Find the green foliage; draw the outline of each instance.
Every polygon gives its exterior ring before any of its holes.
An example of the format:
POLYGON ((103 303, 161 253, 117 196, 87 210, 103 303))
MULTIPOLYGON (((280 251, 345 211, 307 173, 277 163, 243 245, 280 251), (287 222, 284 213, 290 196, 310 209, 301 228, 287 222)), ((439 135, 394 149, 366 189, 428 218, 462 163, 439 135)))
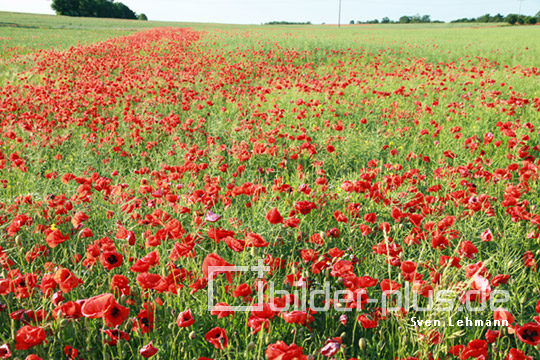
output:
POLYGON ((401 18, 400 16, 399 23, 410 23, 411 21, 411 17, 409 16, 402 16, 401 18))
POLYGON ((53 0, 51 7, 58 15, 85 17, 117 18, 126 19, 137 19, 136 14, 128 7, 122 3, 118 2, 114 2, 111 0, 53 0))
POLYGON ((264 24, 267 25, 309 25, 313 24, 309 21, 307 22, 298 22, 280 21, 272 21, 264 24))
POLYGON ((148 20, 147 16, 143 13, 142 13, 138 15, 138 20, 148 21, 146 20, 148 20))
POLYGON ((499 14, 492 16, 488 13, 477 18, 465 18, 457 19, 450 22, 455 23, 499 23, 506 22, 512 25, 521 24, 519 25, 528 24, 536 24, 538 20, 538 14, 535 16, 530 16, 514 14, 510 14, 505 17, 503 15, 499 14))

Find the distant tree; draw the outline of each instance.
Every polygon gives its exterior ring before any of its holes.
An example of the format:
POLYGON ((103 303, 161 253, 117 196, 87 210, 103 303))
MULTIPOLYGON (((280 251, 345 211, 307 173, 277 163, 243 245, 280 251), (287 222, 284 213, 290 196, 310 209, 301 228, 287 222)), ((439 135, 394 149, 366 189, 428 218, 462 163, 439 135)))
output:
POLYGON ((147 16, 143 13, 142 13, 138 15, 138 20, 148 21, 146 20, 148 20, 147 16))
POLYGON ((51 6, 52 9, 59 15, 89 17, 121 18, 126 19, 137 19, 136 14, 128 7, 122 3, 111 0, 53 0, 51 6))
POLYGON ((79 13, 79 4, 77 0, 77 2, 72 0, 53 0, 51 7, 56 13, 60 15, 73 16, 80 16, 79 13))
POLYGON ((430 15, 423 15, 421 19, 421 22, 424 23, 430 23, 431 21, 430 15))
POLYGON ((410 23, 411 21, 411 17, 407 16, 403 16, 399 18, 399 23, 410 23))
POLYGON ((530 16, 526 16, 525 19, 525 23, 528 24, 536 24, 538 19, 536 17, 530 16))
POLYGON ((505 21, 510 24, 513 25, 517 23, 518 19, 518 15, 514 14, 510 14, 506 16, 505 21))
POLYGON ((476 22, 483 23, 491 22, 490 21, 490 15, 488 14, 486 14, 481 16, 477 18, 476 17, 476 22))
MULTIPOLYGON (((272 21, 264 24, 267 25, 310 25, 313 24, 309 21, 304 23, 305 22, 297 22, 279 21, 272 21)), ((324 26, 324 23, 323 24, 324 26)))
POLYGON ((502 16, 502 15, 498 13, 499 14, 495 15, 492 19, 492 22, 504 22, 504 16, 502 16))
POLYGON ((387 17, 383 17, 381 21, 381 23, 385 24, 390 23, 390 19, 387 17))
POLYGON ((411 17, 410 18, 410 22, 415 23, 419 23, 421 22, 421 18, 420 14, 417 14, 411 17))
POLYGON ((354 20, 350 20, 349 24, 354 25, 355 23, 355 21, 354 20))

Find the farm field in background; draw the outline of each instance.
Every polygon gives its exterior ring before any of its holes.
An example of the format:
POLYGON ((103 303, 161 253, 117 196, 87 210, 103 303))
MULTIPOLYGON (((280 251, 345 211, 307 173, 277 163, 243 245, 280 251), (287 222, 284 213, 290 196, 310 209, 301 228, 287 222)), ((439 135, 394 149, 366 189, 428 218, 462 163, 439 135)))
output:
POLYGON ((540 359, 540 195, 539 191, 540 141, 540 27, 455 24, 319 26, 256 26, 88 19, 0 12, 0 358, 169 359, 540 359), (434 292, 452 290, 457 301, 449 311, 422 311, 399 303, 400 311, 383 313, 381 299, 396 306, 396 292, 407 288, 426 307, 434 292), (331 291, 348 291, 342 305, 329 301, 330 311, 292 308, 302 288, 319 289, 328 283, 331 291), (261 283, 255 272, 211 274, 210 265, 256 266, 260 258, 268 268, 261 283), (428 326, 421 320, 508 320, 509 326, 428 326), (208 310, 209 281, 214 290, 213 303, 225 306, 258 306, 247 312, 208 310), (499 289, 510 295, 495 311, 489 306, 499 289), (471 294, 476 311, 462 310, 463 299, 471 294), (271 285, 292 295, 271 295, 271 285), (291 306, 289 310, 274 310, 269 303, 291 306), (263 303, 256 300, 262 287, 263 303))

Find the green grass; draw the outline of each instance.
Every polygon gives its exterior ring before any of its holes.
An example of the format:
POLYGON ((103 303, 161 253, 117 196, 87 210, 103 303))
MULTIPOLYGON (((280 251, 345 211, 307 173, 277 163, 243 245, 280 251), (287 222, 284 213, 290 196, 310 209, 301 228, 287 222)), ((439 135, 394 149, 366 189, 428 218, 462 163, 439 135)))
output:
MULTIPOLYGON (((260 184, 268 189, 259 196, 238 195, 227 205, 217 200, 212 210, 224 216, 215 226, 261 234, 269 243, 280 239, 285 244, 237 253, 209 239, 204 225, 196 259, 182 258, 175 263, 200 276, 202 258, 212 251, 238 265, 254 265, 253 259, 268 254, 297 264, 302 274, 320 282, 331 277, 327 273, 312 274, 299 256, 300 249, 313 248, 323 254, 335 246, 362 260, 355 267, 356 274, 403 281, 400 269, 387 264, 384 255, 374 254, 371 247, 386 240, 388 235, 375 229, 382 220, 391 224, 390 236, 403 247, 402 260, 422 261, 428 268, 420 270, 427 281, 441 254, 458 257, 459 242, 470 239, 481 250, 476 259, 462 259, 463 266, 483 260, 490 274, 510 274, 511 301, 507 306, 520 324, 531 321, 540 286, 538 272, 524 267, 521 256, 526 249, 538 256, 539 242, 526 236, 535 226, 525 220, 513 221, 500 203, 508 185, 520 185, 522 174, 514 171, 507 177, 487 182, 480 169, 493 173, 524 162, 517 158, 519 146, 509 151, 510 138, 501 135, 496 122, 512 121, 518 140, 530 135, 529 146, 538 145, 540 137, 521 125, 529 121, 538 128, 538 112, 530 105, 518 108, 512 117, 501 111, 513 90, 527 100, 540 96, 537 76, 527 76, 519 71, 536 65, 540 55, 540 27, 526 26, 451 24, 320 26, 264 26, 130 21, 6 13, 0 13, 0 84, 12 83, 16 109, 11 111, 10 97, 1 98, 2 129, 8 136, 2 140, 0 161, 17 151, 29 169, 24 173, 8 161, 0 176, 7 184, 0 194, 1 247, 24 273, 44 271, 47 260, 69 269, 86 282, 65 295, 67 300, 78 300, 110 291, 111 274, 128 275, 136 303, 131 308, 130 318, 141 309, 142 292, 126 258, 140 258, 155 248, 144 248, 143 232, 162 228, 139 223, 121 210, 124 201, 141 201, 140 215, 150 215, 156 207, 175 215, 189 234, 199 233, 196 214, 207 209, 199 202, 189 203, 183 195, 210 187, 210 179, 216 180, 224 195, 227 185, 260 184), (403 243, 413 227, 406 219, 397 224, 390 215, 391 208, 360 193, 346 193, 341 187, 344 181, 359 181, 373 158, 379 160, 374 177, 389 200, 402 204, 413 200, 413 190, 436 199, 415 212, 430 211, 425 221, 439 222, 444 216, 457 216, 454 228, 461 233, 449 249, 433 250, 429 238, 412 247, 403 243), (132 34, 153 27, 186 27, 205 32, 200 40, 182 51, 166 42, 148 45, 132 53, 121 42, 107 47, 80 48, 82 56, 69 48, 132 34), (91 269, 70 260, 75 253, 85 256, 88 245, 105 235, 114 238, 118 221, 136 232, 138 246, 129 247, 121 240, 115 241, 125 254, 123 266, 106 272, 99 262, 91 269), (77 195, 80 182, 61 183, 60 177, 68 172, 88 179, 94 172, 114 185, 125 184, 124 197, 94 190, 90 204, 73 199, 74 209, 54 215, 48 204, 65 193, 67 198, 77 195), (296 202, 305 199, 329 203, 304 216, 298 229, 270 225, 263 215, 275 205, 285 218, 296 202), (44 244, 43 234, 31 232, 38 224, 72 234, 71 239, 50 250, 50 255, 28 264, 23 256, 37 243, 44 244), (496 217, 480 211, 469 216, 466 202, 436 198, 449 193, 490 194, 496 217), (167 202, 151 206, 152 196, 138 192, 145 182, 155 189, 168 188, 182 196, 178 204, 190 207, 191 214, 177 214, 167 202), (94 237, 80 240, 68 219, 74 210, 87 212, 94 237), (23 228, 17 241, 3 233, 17 212, 32 214, 34 223, 23 228), (341 236, 319 247, 297 239, 334 228, 339 227, 341 236), (346 224, 334 222, 334 210, 345 212, 348 204, 361 203, 360 217, 346 224), (210 164, 203 172, 188 171, 176 178, 161 165, 180 166, 189 162, 196 165, 210 164), (279 178, 294 189, 309 183, 313 198, 297 191, 279 193, 271 189, 279 178), (277 157, 266 153, 240 160, 240 147, 252 154, 256 144, 277 148, 277 157), (359 229, 364 213, 378 214, 373 233, 364 236, 359 229), (190 111, 171 101, 189 93, 202 97, 192 99, 190 111), (305 142, 294 137, 306 134, 317 147, 317 154, 298 149, 305 142), (176 114, 179 122, 172 134, 165 131, 161 120, 176 114), (316 78, 323 91, 285 85, 278 89, 278 81, 312 85, 316 78), (502 146, 480 144, 486 132, 493 132, 502 146), (34 201, 9 210, 17 197, 31 194, 34 201), (482 244, 478 235, 490 227, 495 241, 482 244), (479 150, 464 149, 464 140, 478 136, 479 150), (431 162, 406 158, 409 152, 431 157, 431 162), (314 180, 325 175, 329 187, 325 192, 314 180), (300 99, 318 101, 320 106, 296 105, 300 99), (499 101, 494 108, 481 105, 484 94, 488 101, 499 101), (324 148, 330 139, 337 152, 330 154, 324 148), (429 194, 428 187, 442 184, 442 191, 429 194), (231 174, 242 164, 247 169, 238 177, 231 174), (454 171, 453 175, 437 178, 436 171, 454 171), (280 108, 285 116, 277 122, 273 110, 280 108), (459 157, 450 160, 443 155, 452 149, 459 157), (147 167, 151 171, 137 175, 133 170, 147 167), (54 171, 60 176, 54 180, 43 176, 54 171), (306 109, 306 117, 298 120, 298 109, 306 109), (129 53, 133 62, 122 62, 124 53, 129 53), (450 129, 460 125, 460 139, 450 129), (227 171, 218 168, 218 163, 231 165, 227 171), (119 156, 118 143, 129 156, 119 156), (342 130, 334 130, 340 120, 344 125, 342 130), (454 108, 463 110, 458 114, 448 112, 454 108), (375 91, 391 93, 384 98, 375 91), (422 111, 431 105, 433 114, 422 111), (171 93, 158 94, 170 86, 171 93), (46 59, 46 66, 33 68, 46 59), (426 128, 430 135, 417 135, 426 128), (243 222, 236 229, 235 217, 243 222), (107 51, 117 51, 113 60, 107 51), (63 50, 68 57, 56 57, 63 50), (116 115, 119 127, 112 127, 116 115), (39 52, 53 48, 55 53, 39 52), (119 177, 109 175, 117 169, 119 177), (404 93, 395 92, 404 85, 404 93), (432 135, 440 127, 438 138, 432 135)), ((446 341, 434 347, 418 339, 430 329, 413 327, 408 321, 393 316, 375 329, 362 329, 352 313, 346 326, 338 322, 339 313, 317 314, 313 332, 274 318, 270 333, 252 335, 246 325, 247 313, 219 320, 207 312, 205 289, 190 295, 186 283, 179 295, 151 292, 148 301, 165 301, 156 311, 156 330, 144 335, 132 332, 131 342, 121 342, 118 348, 103 345, 101 319, 45 320, 53 334, 48 343, 29 350, 48 358, 61 358, 65 344, 77 347, 84 358, 136 358, 140 347, 152 340, 160 349, 156 359, 212 357, 221 360, 261 359, 268 344, 278 341, 295 342, 317 359, 327 337, 341 336, 346 346, 335 359, 369 359, 414 356, 425 359, 429 351, 443 359, 449 346, 484 337, 485 329, 439 328, 446 341), (213 326, 226 327, 231 341, 226 351, 217 351, 202 337, 213 326), (194 328, 180 329, 175 324, 177 312, 191 308, 197 320, 194 328), (366 351, 357 345, 360 338, 368 339, 366 351)), ((51 300, 38 294, 27 299, 1 298, 10 308, 0 314, 0 343, 9 342, 13 351, 13 333, 23 324, 9 321, 9 312, 24 308, 53 310, 51 300)), ((538 213, 534 206, 540 201, 537 175, 531 175, 520 201, 528 201, 527 211, 538 213)), ((495 345, 506 352, 513 345, 538 358, 539 351, 508 336, 495 345)), ((162 262, 150 272, 166 274, 172 239, 157 247, 162 262)), ((442 284, 464 281, 463 269, 444 269, 442 284)), ((292 265, 267 278, 282 284, 292 265)), ((503 359, 507 353, 493 351, 492 359, 503 359)), ((370 297, 380 295, 379 287, 369 290, 370 297)), ((229 299, 221 285, 218 299, 229 299)), ((491 318, 488 309, 475 318, 491 318)), ((126 321, 120 328, 128 332, 132 322, 126 321)), ((467 314, 455 314, 454 322, 467 314)), ((529 150, 538 159, 538 150, 529 150)))

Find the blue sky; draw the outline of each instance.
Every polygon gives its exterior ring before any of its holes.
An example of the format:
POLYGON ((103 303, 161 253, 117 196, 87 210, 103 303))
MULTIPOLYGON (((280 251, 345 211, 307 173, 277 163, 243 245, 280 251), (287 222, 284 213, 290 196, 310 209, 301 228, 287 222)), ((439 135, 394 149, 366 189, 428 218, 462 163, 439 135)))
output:
MULTIPOLYGON (((258 24, 275 20, 282 20, 333 24, 337 23, 339 0, 122 0, 122 2, 138 13, 144 12, 151 20, 206 22, 249 24, 258 24)), ((429 14, 432 19, 447 21, 464 17, 476 17, 486 13, 495 14, 518 13, 521 4, 521 14, 533 15, 540 11, 540 0, 424 0, 342 0, 342 23, 352 20, 367 20, 386 16, 396 21, 401 15, 429 14)), ((51 0, 0 0, 0 10, 9 11, 54 14, 50 7, 51 0)))

